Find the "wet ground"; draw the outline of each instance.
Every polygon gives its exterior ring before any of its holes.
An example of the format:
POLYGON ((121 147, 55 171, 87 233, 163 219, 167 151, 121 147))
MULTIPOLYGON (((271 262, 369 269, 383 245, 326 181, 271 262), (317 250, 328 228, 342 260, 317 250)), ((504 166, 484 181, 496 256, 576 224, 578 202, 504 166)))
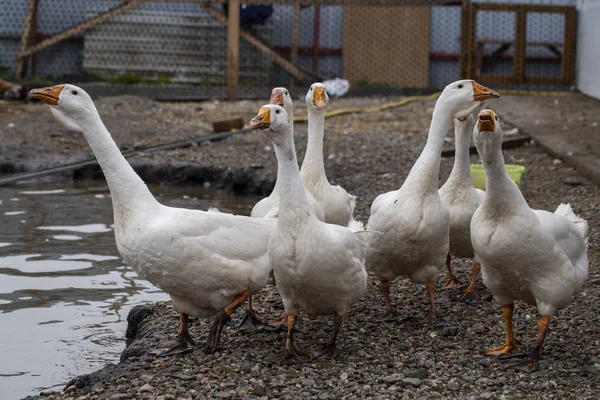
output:
MULTIPOLYGON (((0 398, 7 400, 18 399, 44 390, 61 389, 65 382, 74 376, 91 372, 110 362, 116 362, 123 348, 127 314, 133 306, 168 299, 166 295, 123 265, 115 246, 112 231, 112 211, 110 195, 103 181, 62 181, 42 183, 32 183, 0 188, 0 213, 2 220, 0 235, 0 351, 3 361, 0 367, 0 398)), ((165 203, 174 206, 205 209, 212 206, 240 214, 247 214, 254 203, 253 198, 236 198, 226 194, 198 187, 188 188, 152 187, 153 192, 165 203)))
MULTIPOLYGON (((290 366, 272 366, 262 362, 283 346, 282 334, 245 334, 227 328, 220 352, 208 357, 199 352, 182 357, 155 359, 150 351, 170 345, 176 334, 177 314, 169 304, 157 303, 154 315, 145 321, 135 342, 136 354, 91 380, 84 380, 54 398, 109 399, 129 398, 162 399, 267 397, 272 398, 487 398, 510 399, 533 398, 597 398, 600 391, 600 356, 598 339, 600 286, 599 253, 600 189, 566 163, 547 154, 542 148, 532 145, 504 151, 507 162, 526 166, 520 189, 532 207, 553 211, 562 202, 570 202, 577 213, 590 222, 589 255, 591 276, 571 304, 553 318, 540 371, 530 375, 503 369, 505 363, 484 353, 503 341, 503 324, 500 307, 492 301, 483 287, 478 298, 471 302, 456 301, 459 291, 438 291, 438 303, 449 325, 431 329, 413 323, 381 325, 375 321, 383 306, 376 280, 371 279, 367 296, 353 308, 342 330, 338 357, 333 361, 309 361, 290 366)), ((325 166, 330 180, 358 196, 356 216, 365 222, 371 202, 379 194, 399 187, 423 147, 434 101, 422 101, 376 113, 336 117, 326 121, 325 166)), ((169 181, 180 176, 171 172, 193 170, 191 166, 212 169, 193 182, 215 186, 224 180, 252 181, 252 185, 231 185, 227 188, 247 193, 268 192, 275 176, 275 159, 269 142, 257 132, 197 146, 134 157, 131 161, 145 178, 169 181)), ((127 97, 99 99, 98 109, 122 148, 183 138, 210 131, 211 121, 239 117, 249 120, 264 101, 183 103, 165 104, 127 97)), ((37 162, 49 164, 72 157, 89 157, 83 138, 60 129, 43 105, 27 105, 9 112, 0 110, 0 118, 8 117, 14 126, 7 128, 7 119, 0 120, 1 152, 7 156, 8 164, 29 168, 37 162)), ((393 284, 393 301, 401 313, 422 318, 427 308, 424 288, 400 279, 393 284)), ((301 314, 299 322, 298 346, 310 354, 330 335, 332 325, 328 318, 309 318, 301 314)), ((519 303, 515 315, 516 333, 525 349, 533 348, 537 310, 519 303)), ((278 316, 281 311, 275 288, 269 286, 257 298, 255 307, 265 318, 278 316)), ((398 99, 379 97, 366 99, 343 99, 332 101, 330 108, 371 107, 398 99)), ((586 108, 573 129, 593 129, 599 114, 594 106, 586 108)), ((200 344, 208 335, 209 319, 193 322, 190 332, 200 344)), ((294 127, 299 158, 303 157, 306 140, 306 124, 294 127)), ((467 260, 453 261, 460 280, 467 281, 470 268, 467 260)), ((454 160, 450 157, 442 159, 441 182, 447 177, 454 160)), ((569 104, 580 105, 560 98, 561 112, 570 114, 569 104)), ((518 129, 509 119, 503 122, 506 133, 518 129)), ((296 115, 306 114, 302 102, 296 102, 296 115)), ((446 278, 440 275, 436 286, 440 288, 446 278)), ((525 101, 521 113, 529 113, 525 101)), ((491 100, 486 107, 495 108, 491 100)), ((479 162, 475 154, 471 163, 479 162)))

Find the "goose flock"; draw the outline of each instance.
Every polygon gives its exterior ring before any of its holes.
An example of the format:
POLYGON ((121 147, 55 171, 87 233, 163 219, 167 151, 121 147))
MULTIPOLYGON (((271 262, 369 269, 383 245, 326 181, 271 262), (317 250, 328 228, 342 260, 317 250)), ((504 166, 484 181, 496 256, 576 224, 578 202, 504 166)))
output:
POLYGON ((302 354, 293 345, 298 313, 333 316, 334 328, 331 339, 315 357, 334 357, 337 337, 346 314, 367 292, 367 265, 379 282, 386 306, 380 321, 399 321, 390 300, 390 283, 400 275, 425 286, 431 309, 423 322, 433 324, 442 320, 435 306, 435 280, 446 266, 449 276, 445 288, 460 286, 450 267, 451 256, 473 259, 472 279, 464 296, 473 294, 480 270, 485 284, 503 310, 506 327, 505 343, 487 353, 522 359, 510 365, 525 371, 537 371, 549 321, 557 309, 565 307, 587 278, 587 222, 576 215, 569 204, 560 204, 554 213, 531 209, 517 186, 506 173, 502 151, 502 131, 496 113, 487 109, 476 112, 482 101, 499 97, 494 91, 470 79, 449 83, 439 97, 434 108, 426 145, 400 188, 380 195, 373 201, 366 226, 352 218, 357 198, 339 186, 329 184, 323 161, 325 110, 330 100, 323 84, 314 82, 305 97, 308 114, 308 143, 304 161, 299 169, 294 143, 292 97, 286 88, 273 88, 270 103, 263 106, 247 126, 261 131, 273 144, 279 168, 273 193, 256 204, 249 218, 213 210, 204 211, 170 207, 160 204, 123 156, 102 121, 90 96, 81 88, 68 84, 32 90, 30 95, 47 103, 54 117, 68 129, 84 134, 104 173, 112 197, 116 245, 124 261, 142 277, 168 293, 180 314, 178 343, 158 354, 162 356, 191 352, 196 346, 188 330, 189 317, 215 318, 203 349, 207 354, 216 351, 223 329, 236 309, 248 300, 249 323, 244 326, 287 329, 283 351, 270 361, 288 363, 302 354), (537 347, 527 355, 520 350, 512 327, 513 302, 518 300, 536 306, 542 318, 538 321, 537 347), (273 277, 285 309, 284 316, 263 324, 251 307, 252 296, 266 286, 273 277), (448 130, 455 126, 456 154, 453 170, 445 185, 438 189, 442 147, 448 130), (471 134, 488 178, 485 193, 473 187, 469 163, 469 143, 471 134))

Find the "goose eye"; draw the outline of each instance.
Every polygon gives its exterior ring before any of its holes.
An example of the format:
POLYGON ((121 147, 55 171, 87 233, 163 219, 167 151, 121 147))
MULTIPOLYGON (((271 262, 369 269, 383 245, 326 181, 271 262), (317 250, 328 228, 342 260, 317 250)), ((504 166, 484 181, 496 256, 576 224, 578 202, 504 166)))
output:
POLYGON ((288 95, 288 92, 286 90, 285 95, 288 95))
POLYGON ((496 116, 495 115, 495 120, 498 121, 498 117, 496 116))
POLYGON ((459 89, 463 88, 463 84, 459 84, 458 87, 459 89))
POLYGON ((280 112, 280 110, 276 110, 276 114, 279 114, 280 112))
POLYGON ((70 92, 74 95, 78 95, 78 91, 77 90, 73 90, 70 92))

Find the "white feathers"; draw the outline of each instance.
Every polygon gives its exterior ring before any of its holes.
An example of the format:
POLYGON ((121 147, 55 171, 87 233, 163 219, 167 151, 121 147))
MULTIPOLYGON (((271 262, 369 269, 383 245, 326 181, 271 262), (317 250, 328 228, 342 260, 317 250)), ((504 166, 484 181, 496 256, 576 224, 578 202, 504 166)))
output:
POLYGON ((577 215, 572 209, 571 205, 568 203, 561 203, 557 208, 555 212, 556 215, 561 215, 566 217, 574 223, 583 237, 587 246, 588 240, 588 222, 577 215))

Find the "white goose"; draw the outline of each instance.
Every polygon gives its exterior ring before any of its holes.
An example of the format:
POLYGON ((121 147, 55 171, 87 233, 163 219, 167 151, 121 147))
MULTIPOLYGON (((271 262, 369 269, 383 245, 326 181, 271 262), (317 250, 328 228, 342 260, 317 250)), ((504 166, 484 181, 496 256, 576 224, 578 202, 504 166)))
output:
POLYGON ((491 110, 481 110, 474 133, 474 141, 483 163, 486 174, 486 189, 483 203, 474 214, 471 223, 472 244, 482 263, 483 281, 498 303, 502 305, 506 326, 506 339, 504 345, 489 351, 490 354, 507 354, 518 350, 512 326, 513 302, 519 300, 536 306, 542 316, 538 323, 537 345, 529 359, 512 366, 527 371, 538 370, 541 350, 549 325, 549 320, 558 308, 565 307, 583 284, 588 274, 587 245, 587 222, 575 215, 569 204, 560 204, 554 213, 531 209, 522 195, 517 185, 511 180, 506 171, 501 147, 503 135, 496 114, 491 110))
POLYGON ((313 83, 310 88, 305 98, 308 110, 308 139, 307 148, 300 172, 302 182, 306 188, 314 197, 324 210, 325 222, 345 226, 349 225, 356 203, 356 197, 348 194, 346 190, 339 186, 334 186, 330 184, 327 178, 324 166, 323 149, 325 114, 325 108, 329 99, 323 83, 313 83))
MULTIPOLYGON (((262 218, 277 218, 279 202, 279 180, 277 179, 272 192, 269 196, 259 201, 253 208, 251 212, 251 217, 262 218)), ((291 133, 293 138, 293 117, 294 113, 293 106, 293 102, 288 90, 284 87, 275 87, 272 91, 270 103, 278 105, 284 108, 290 117, 291 129, 291 133)), ((320 220, 324 221, 324 213, 321 206, 309 192, 307 192, 307 196, 312 209, 315 214, 320 220)))
POLYGON ((165 355, 192 351, 194 345, 188 331, 188 315, 201 318, 217 315, 204 349, 208 353, 213 352, 218 346, 222 329, 235 309, 249 296, 266 285, 271 269, 267 254, 268 240, 275 227, 276 220, 245 217, 213 211, 208 212, 164 206, 157 201, 120 152, 103 123, 89 95, 79 87, 67 84, 31 90, 31 97, 47 102, 54 117, 68 129, 82 133, 88 142, 104 173, 112 197, 116 246, 125 262, 142 277, 169 294, 175 306, 180 312, 179 343, 160 354, 165 355))
POLYGON ((360 300, 366 291, 367 276, 364 264, 364 253, 359 240, 349 228, 319 221, 311 211, 303 187, 298 167, 294 143, 290 131, 289 119, 284 109, 275 105, 266 105, 260 109, 259 113, 248 126, 260 129, 273 142, 278 162, 278 174, 280 182, 280 211, 276 228, 271 237, 269 244, 269 258, 273 266, 279 292, 282 298, 287 316, 288 330, 284 355, 280 361, 284 362, 296 356, 296 352, 293 345, 293 335, 297 314, 300 308, 312 315, 334 315, 334 333, 330 342, 319 356, 334 356, 336 338, 344 317, 350 306, 360 300))
POLYGON ((366 231, 377 231, 379 234, 366 234, 368 243, 367 263, 381 281, 386 309, 383 320, 391 320, 392 309, 389 298, 389 282, 401 275, 408 276, 414 283, 426 283, 431 307, 425 321, 434 321, 436 314, 434 298, 435 284, 434 280, 444 265, 448 252, 449 215, 442 203, 438 191, 439 172, 442 148, 447 131, 452 125, 453 119, 466 117, 477 108, 482 100, 498 97, 497 93, 471 80, 462 80, 450 84, 444 89, 435 106, 426 145, 400 189, 380 195, 372 202, 371 212, 366 231))
POLYGON ((438 191, 443 204, 449 212, 449 252, 446 262, 448 273, 448 279, 443 288, 457 287, 461 285, 452 272, 451 265, 451 256, 463 258, 474 258, 471 281, 464 293, 474 294, 476 280, 480 270, 480 263, 473 250, 471 242, 470 225, 473 214, 482 202, 484 191, 476 189, 473 185, 470 167, 469 144, 474 124, 474 118, 471 114, 467 119, 455 119, 455 159, 452 171, 446 182, 438 191))

